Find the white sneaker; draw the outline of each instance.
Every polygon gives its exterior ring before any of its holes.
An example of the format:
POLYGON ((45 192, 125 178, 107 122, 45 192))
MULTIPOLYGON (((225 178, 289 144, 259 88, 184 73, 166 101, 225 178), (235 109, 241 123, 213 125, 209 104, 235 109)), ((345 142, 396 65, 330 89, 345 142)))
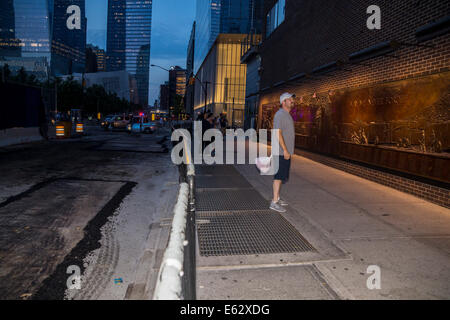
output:
POLYGON ((278 198, 278 202, 277 203, 282 206, 288 206, 289 204, 285 201, 280 198, 278 198))
POLYGON ((270 209, 281 213, 285 213, 286 211, 282 206, 277 203, 276 203, 272 201, 271 202, 270 209))

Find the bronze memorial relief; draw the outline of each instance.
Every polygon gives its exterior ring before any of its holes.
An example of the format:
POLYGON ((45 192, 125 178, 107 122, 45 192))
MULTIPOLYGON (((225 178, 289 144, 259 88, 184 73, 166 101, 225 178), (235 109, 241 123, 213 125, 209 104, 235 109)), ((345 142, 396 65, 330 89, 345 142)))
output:
MULTIPOLYGON (((296 146, 302 148, 371 164, 445 182, 450 182, 450 72, 420 78, 387 83, 365 88, 345 89, 297 97, 296 106, 291 112, 296 128, 296 146)), ((279 109, 276 104, 262 105, 262 114, 261 129, 271 129, 274 113, 279 109)))

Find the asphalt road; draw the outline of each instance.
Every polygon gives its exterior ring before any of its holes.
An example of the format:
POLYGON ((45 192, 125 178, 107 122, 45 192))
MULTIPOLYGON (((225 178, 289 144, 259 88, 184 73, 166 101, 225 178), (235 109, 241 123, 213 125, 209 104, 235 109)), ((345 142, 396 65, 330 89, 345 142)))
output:
POLYGON ((0 183, 0 299, 117 299, 134 298, 145 299, 150 297, 159 258, 167 240, 166 226, 171 216, 178 189, 178 171, 171 163, 169 150, 170 130, 161 130, 155 134, 135 136, 122 132, 106 132, 95 126, 86 126, 87 136, 63 140, 53 140, 14 146, 0 149, 1 178, 0 183), (73 266, 81 272, 81 282, 78 288, 67 290, 69 277, 73 276, 73 266))

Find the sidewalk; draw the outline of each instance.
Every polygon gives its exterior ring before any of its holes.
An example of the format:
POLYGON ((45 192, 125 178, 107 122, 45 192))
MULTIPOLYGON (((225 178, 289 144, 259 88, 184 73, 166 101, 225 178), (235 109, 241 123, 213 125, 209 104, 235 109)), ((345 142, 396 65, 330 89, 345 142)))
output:
POLYGON ((235 299, 239 300, 280 299, 450 299, 450 210, 401 192, 352 175, 299 156, 293 156, 290 181, 282 188, 282 197, 289 203, 288 212, 282 215, 268 209, 272 191, 272 176, 260 176, 254 165, 214 166, 196 166, 198 248, 197 253, 197 299, 235 299), (367 281, 371 274, 367 270, 370 265, 379 266, 381 273, 381 289, 368 290, 367 281), (313 248, 296 246, 295 242, 302 238, 313 248))

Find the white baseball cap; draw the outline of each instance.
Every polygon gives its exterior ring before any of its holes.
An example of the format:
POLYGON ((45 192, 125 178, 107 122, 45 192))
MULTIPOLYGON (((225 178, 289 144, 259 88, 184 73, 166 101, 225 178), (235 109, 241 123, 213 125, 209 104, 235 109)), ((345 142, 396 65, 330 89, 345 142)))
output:
POLYGON ((288 99, 292 97, 295 97, 295 94, 287 93, 288 92, 284 93, 280 96, 280 104, 282 104, 284 100, 288 99))

